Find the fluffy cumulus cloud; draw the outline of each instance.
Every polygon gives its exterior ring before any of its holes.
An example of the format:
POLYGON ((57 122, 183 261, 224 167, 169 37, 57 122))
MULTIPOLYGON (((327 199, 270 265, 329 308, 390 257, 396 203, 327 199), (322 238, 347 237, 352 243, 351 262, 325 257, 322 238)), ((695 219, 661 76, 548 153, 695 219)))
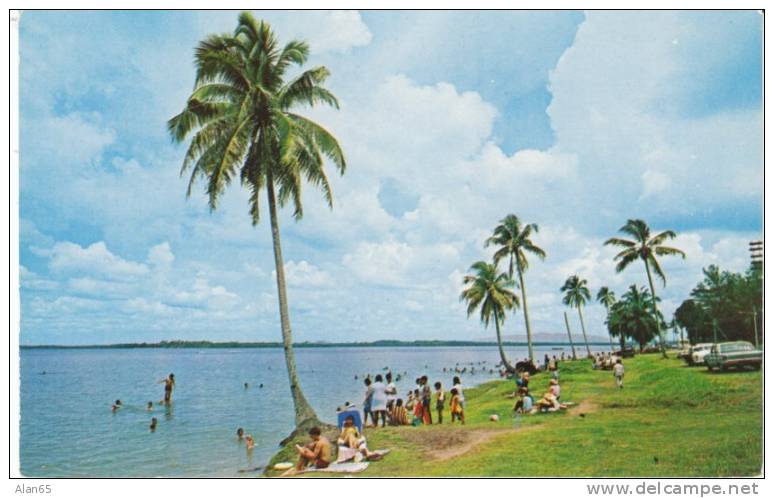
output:
MULTIPOLYGON (((560 286, 571 273, 587 279, 593 291, 605 284, 621 295, 629 285, 646 285, 644 270, 637 262, 620 274, 614 268, 615 249, 602 245, 629 217, 643 217, 657 230, 672 228, 681 234, 671 244, 686 251, 687 258, 663 260, 668 282, 657 289, 668 314, 686 297, 708 263, 743 272, 748 262, 747 241, 759 237, 762 177, 760 86, 754 82, 760 68, 760 21, 751 13, 591 12, 561 32, 562 48, 549 32, 537 33, 520 48, 537 59, 525 65, 502 61, 492 78, 457 78, 460 64, 487 56, 485 43, 472 43, 477 52, 438 57, 422 56, 422 71, 405 40, 390 40, 390 26, 356 12, 264 13, 284 39, 297 36, 309 40, 314 50, 312 63, 323 62, 332 70, 331 88, 341 99, 341 109, 303 110, 332 130, 345 150, 349 166, 343 177, 330 173, 335 196, 333 211, 313 187, 304 188, 305 217, 298 223, 284 210, 279 217, 293 326, 298 340, 344 340, 390 338, 479 338, 488 335, 459 302, 463 276, 474 261, 492 257, 484 242, 500 218, 512 212, 541 226, 533 239, 549 254, 544 262, 534 258, 525 276, 533 325, 539 333, 563 333, 560 286), (506 143, 544 143, 547 135, 505 140, 498 134, 507 129, 528 133, 532 117, 517 111, 537 106, 553 132, 549 146, 509 149, 506 143), (497 104, 488 85, 496 79, 500 89, 510 80, 519 99, 530 99, 530 88, 546 84, 551 98, 515 106, 497 104), (551 44, 551 57, 541 49, 551 44)), ((152 42, 155 50, 115 45, 99 61, 75 60, 67 48, 100 43, 99 33, 75 33, 78 17, 50 25, 50 35, 32 14, 22 38, 22 75, 29 92, 22 97, 21 232, 22 342, 108 342, 178 338, 277 340, 278 322, 272 239, 265 219, 253 228, 247 215, 247 193, 233 185, 211 213, 199 184, 186 202, 185 180, 177 177, 183 149, 169 145, 163 124, 183 103, 192 80, 191 49, 204 33, 233 29, 234 13, 159 14, 159 23, 181 27, 174 40, 153 29, 143 37, 111 16, 102 20, 142 45, 152 42), (106 74, 96 66, 120 59, 127 62, 106 74)), ((604 308, 591 302, 586 313, 590 335, 603 336, 604 308)), ((523 336, 523 320, 517 315, 508 317, 505 334, 523 336)), ((456 36, 442 29, 446 16, 427 21, 438 37, 456 36)), ((441 43, 426 49, 446 54, 441 43)))

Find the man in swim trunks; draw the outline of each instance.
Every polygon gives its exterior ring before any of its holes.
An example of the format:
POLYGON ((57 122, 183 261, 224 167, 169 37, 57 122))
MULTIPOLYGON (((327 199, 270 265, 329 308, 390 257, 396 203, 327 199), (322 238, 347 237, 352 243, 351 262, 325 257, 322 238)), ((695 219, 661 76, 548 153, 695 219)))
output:
POLYGON ((303 447, 299 445, 295 446, 299 454, 299 460, 296 466, 296 470, 299 471, 312 464, 319 469, 328 467, 331 461, 331 444, 328 439, 321 435, 321 430, 317 427, 313 427, 308 431, 312 441, 303 447))
POLYGON ((168 405, 171 401, 172 391, 175 385, 175 381, 174 374, 170 373, 168 377, 160 382, 162 382, 165 384, 164 389, 164 398, 163 403, 168 405))

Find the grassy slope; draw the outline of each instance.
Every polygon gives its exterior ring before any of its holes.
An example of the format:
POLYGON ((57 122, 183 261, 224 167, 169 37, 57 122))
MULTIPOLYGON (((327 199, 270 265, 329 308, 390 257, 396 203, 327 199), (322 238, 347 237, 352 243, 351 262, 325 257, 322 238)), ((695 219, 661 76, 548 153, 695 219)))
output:
MULTIPOLYGON (((366 433, 371 449, 391 448, 393 452, 380 462, 373 463, 363 476, 719 476, 746 476, 760 474, 762 462, 762 377, 760 372, 708 373, 704 368, 688 368, 676 359, 663 360, 657 355, 642 355, 626 361, 625 389, 617 389, 610 371, 592 371, 589 362, 563 363, 561 372, 563 400, 584 403, 565 412, 515 418, 510 414, 514 400, 503 396, 514 388, 511 381, 494 381, 466 391, 466 425, 367 429, 366 433), (501 431, 463 454, 442 460, 433 459, 432 452, 454 440, 493 430, 501 431), (489 422, 489 415, 497 413, 500 422, 489 422)), ((548 384, 547 375, 537 375, 531 383, 533 394, 543 393, 548 384)), ((272 461, 292 460, 292 450, 284 449, 272 461)))

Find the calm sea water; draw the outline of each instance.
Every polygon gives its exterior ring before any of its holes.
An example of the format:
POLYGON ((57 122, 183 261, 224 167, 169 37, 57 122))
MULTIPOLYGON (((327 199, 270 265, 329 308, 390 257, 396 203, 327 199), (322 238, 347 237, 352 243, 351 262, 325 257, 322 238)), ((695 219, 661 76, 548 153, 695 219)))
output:
MULTIPOLYGON (((27 476, 56 477, 250 476, 238 470, 264 465, 277 449, 278 442, 294 428, 293 408, 281 349, 170 349, 76 350, 21 350, 21 400, 20 459, 22 473, 27 476), (158 382, 172 371, 177 381, 171 409, 155 405, 152 414, 145 410, 147 402, 163 399, 163 385, 158 382), (249 453, 235 437, 237 426, 256 438, 256 448, 249 453), (112 414, 111 403, 118 398, 127 406, 112 414), (158 417, 158 426, 154 434, 147 429, 152 416, 158 417)), ((305 394, 323 420, 335 421, 335 408, 347 401, 361 403, 364 391, 362 380, 365 373, 384 373, 383 367, 407 374, 397 385, 401 398, 412 388, 416 377, 426 373, 432 382, 441 381, 449 389, 453 375, 442 370, 480 361, 492 367, 500 361, 495 347, 444 348, 297 348, 296 355, 300 378, 305 394)), ((463 384, 470 386, 498 377, 477 367, 475 374, 463 374, 463 384)), ((514 361, 527 355, 523 349, 509 348, 508 355, 514 361)), ((563 351, 537 347, 537 358, 546 353, 558 355, 563 351)))

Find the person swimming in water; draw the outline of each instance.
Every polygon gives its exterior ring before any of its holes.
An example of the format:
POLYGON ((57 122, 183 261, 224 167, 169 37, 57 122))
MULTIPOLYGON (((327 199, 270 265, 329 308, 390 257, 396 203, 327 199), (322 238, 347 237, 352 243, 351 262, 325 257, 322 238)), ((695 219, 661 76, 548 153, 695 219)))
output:
POLYGON ((163 403, 168 405, 171 401, 172 392, 175 385, 175 381, 174 374, 170 373, 168 377, 159 382, 165 384, 164 389, 164 398, 163 403))
POLYGON ((244 439, 244 429, 241 427, 239 427, 236 432, 238 440, 241 441, 244 439))
POLYGON ((116 412, 122 407, 122 403, 120 399, 117 399, 113 405, 112 406, 112 412, 116 412))
POLYGON ((157 424, 157 419, 156 417, 152 417, 151 422, 149 427, 151 432, 155 432, 155 431, 157 424))
POLYGON ((254 439, 252 435, 248 434, 245 438, 246 444, 246 448, 249 452, 249 450, 253 450, 255 445, 254 439))
POLYGON ((153 411, 153 403, 152 401, 148 401, 147 406, 147 411, 153 411))

